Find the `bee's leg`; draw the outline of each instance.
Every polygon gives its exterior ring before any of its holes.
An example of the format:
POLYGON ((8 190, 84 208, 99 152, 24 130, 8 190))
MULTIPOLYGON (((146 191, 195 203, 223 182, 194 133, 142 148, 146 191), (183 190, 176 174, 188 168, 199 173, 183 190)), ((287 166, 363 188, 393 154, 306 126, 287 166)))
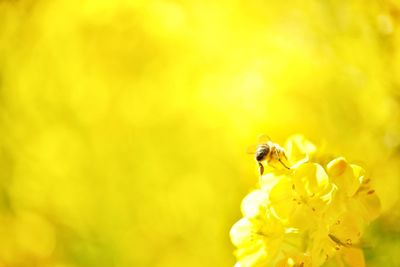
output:
POLYGON ((282 161, 280 157, 278 159, 281 164, 286 168, 289 170, 290 170, 290 167, 286 166, 286 164, 282 161))
MULTIPOLYGON (((281 158, 278 151, 276 149, 275 152, 276 157, 278 160, 285 168, 290 170, 291 169, 287 166, 286 165, 281 159, 281 158)), ((287 159, 285 154, 283 153, 282 153, 285 157, 287 159)))
POLYGON ((262 163, 258 162, 259 166, 259 169, 260 175, 263 175, 264 171, 264 165, 263 167, 262 163))

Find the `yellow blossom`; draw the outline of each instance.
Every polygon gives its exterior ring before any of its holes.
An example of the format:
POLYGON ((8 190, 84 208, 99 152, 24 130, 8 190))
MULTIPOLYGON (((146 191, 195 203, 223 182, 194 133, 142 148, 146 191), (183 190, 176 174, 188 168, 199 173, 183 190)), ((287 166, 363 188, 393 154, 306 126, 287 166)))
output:
MULTIPOLYGON (((236 265, 241 267, 264 266, 317 267, 323 265, 327 260, 335 259, 342 264, 347 262, 353 258, 361 267, 364 261, 361 249, 356 249, 368 223, 379 215, 380 209, 379 199, 375 192, 370 186, 370 178, 367 178, 365 170, 358 165, 350 164, 342 157, 335 158, 326 165, 322 165, 316 153, 317 147, 300 135, 296 135, 288 139, 285 149, 288 160, 291 164, 290 169, 270 167, 260 178, 259 184, 260 188, 253 191, 243 199, 241 209, 244 217, 233 226, 230 233, 232 242, 237 248, 235 255, 238 261, 236 265)), ((320 156, 325 159, 325 155, 320 156)))
POLYGON ((278 221, 272 218, 267 218, 263 220, 243 218, 232 227, 230 234, 233 244, 238 248, 235 254, 240 264, 239 266, 265 266, 265 263, 270 261, 275 256, 278 251, 284 235, 284 229, 278 221))
POLYGON ((305 138, 301 135, 295 135, 290 138, 287 141, 285 146, 287 155, 292 165, 295 165, 309 160, 310 157, 316 153, 316 146, 311 142, 305 138))

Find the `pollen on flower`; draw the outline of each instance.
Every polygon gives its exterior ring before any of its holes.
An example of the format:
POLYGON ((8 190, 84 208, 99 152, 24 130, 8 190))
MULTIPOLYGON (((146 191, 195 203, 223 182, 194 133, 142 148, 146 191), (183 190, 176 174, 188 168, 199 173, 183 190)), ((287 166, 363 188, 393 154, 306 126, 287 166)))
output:
MULTIPOLYGON (((346 262, 352 257, 356 257, 357 263, 364 263, 362 250, 356 248, 369 222, 378 217, 380 210, 380 201, 374 189, 370 187, 370 177, 366 177, 364 169, 357 165, 348 163, 344 157, 337 157, 324 166, 320 164, 325 160, 320 160, 316 155, 317 147, 302 136, 296 135, 287 140, 285 150, 288 161, 292 164, 290 170, 283 171, 279 169, 269 168, 260 178, 259 184, 260 188, 253 191, 243 199, 241 209, 244 217, 233 226, 230 233, 232 242, 235 246, 237 262, 235 266, 249 267, 258 266, 268 266, 317 267, 334 258, 346 262)), ((324 159, 329 158, 325 155, 319 155, 324 159)))

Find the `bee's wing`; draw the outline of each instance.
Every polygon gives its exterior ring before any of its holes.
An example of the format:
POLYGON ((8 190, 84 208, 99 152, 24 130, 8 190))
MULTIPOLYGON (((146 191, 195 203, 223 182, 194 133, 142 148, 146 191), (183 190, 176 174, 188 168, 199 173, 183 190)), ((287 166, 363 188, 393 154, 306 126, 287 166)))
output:
POLYGON ((249 154, 255 154, 257 149, 257 146, 259 145, 252 145, 246 148, 246 153, 249 154))
POLYGON ((271 141, 271 139, 268 135, 264 134, 262 134, 257 137, 257 144, 249 146, 246 150, 247 153, 250 154, 255 154, 257 149, 258 145, 268 143, 266 142, 271 141))
POLYGON ((268 135, 264 134, 260 134, 262 135, 259 135, 257 140, 258 142, 258 144, 263 144, 269 142, 267 141, 271 141, 271 139, 268 135))

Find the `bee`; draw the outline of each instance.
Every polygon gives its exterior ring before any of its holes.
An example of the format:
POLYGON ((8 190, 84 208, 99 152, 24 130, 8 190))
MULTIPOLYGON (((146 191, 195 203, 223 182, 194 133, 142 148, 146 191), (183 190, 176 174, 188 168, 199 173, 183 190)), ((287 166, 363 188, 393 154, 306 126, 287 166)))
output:
POLYGON ((248 149, 248 153, 253 154, 255 159, 259 166, 259 171, 262 176, 264 172, 264 167, 263 163, 265 162, 271 166, 273 166, 277 162, 287 169, 291 169, 284 162, 283 160, 288 161, 287 157, 283 148, 277 144, 272 142, 270 138, 266 135, 261 135, 259 138, 258 145, 255 146, 248 149))

